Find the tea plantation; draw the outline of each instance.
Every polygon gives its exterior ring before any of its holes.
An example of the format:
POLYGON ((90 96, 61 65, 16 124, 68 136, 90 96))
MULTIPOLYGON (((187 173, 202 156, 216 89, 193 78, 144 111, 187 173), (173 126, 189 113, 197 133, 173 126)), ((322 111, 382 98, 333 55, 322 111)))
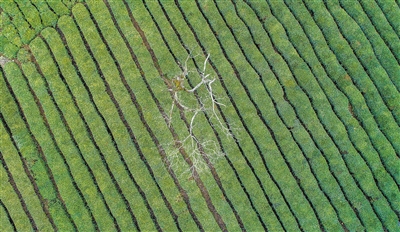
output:
POLYGON ((396 0, 152 0, 4 0, 0 2, 0 104, 0 231, 321 231, 400 231, 400 3, 396 0))

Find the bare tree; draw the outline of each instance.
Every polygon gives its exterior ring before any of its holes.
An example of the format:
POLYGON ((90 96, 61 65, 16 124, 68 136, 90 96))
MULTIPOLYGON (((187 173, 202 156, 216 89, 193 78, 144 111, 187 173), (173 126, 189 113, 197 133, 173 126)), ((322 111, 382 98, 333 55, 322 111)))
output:
POLYGON ((199 114, 208 114, 213 120, 213 128, 217 127, 228 137, 232 136, 231 131, 224 123, 219 114, 218 107, 225 107, 225 105, 219 102, 213 91, 213 84, 217 80, 209 74, 206 69, 211 54, 207 55, 204 61, 202 69, 198 70, 188 70, 188 61, 196 56, 189 54, 182 66, 182 72, 168 80, 170 88, 169 90, 172 94, 173 98, 170 108, 168 122, 170 127, 174 120, 173 113, 175 107, 186 115, 190 115, 189 127, 187 136, 173 144, 170 144, 168 154, 172 166, 181 165, 177 161, 183 159, 179 159, 179 150, 183 148, 190 157, 193 164, 188 172, 192 173, 195 168, 198 173, 204 170, 207 166, 205 159, 207 159, 211 162, 225 155, 221 150, 216 140, 212 136, 203 136, 200 139, 194 132, 199 114), (189 74, 193 75, 199 78, 198 84, 191 88, 186 87, 187 80, 189 74), (197 100, 186 103, 181 96, 184 93, 186 98, 190 97, 197 100), (203 96, 199 96, 198 91, 203 92, 203 96))

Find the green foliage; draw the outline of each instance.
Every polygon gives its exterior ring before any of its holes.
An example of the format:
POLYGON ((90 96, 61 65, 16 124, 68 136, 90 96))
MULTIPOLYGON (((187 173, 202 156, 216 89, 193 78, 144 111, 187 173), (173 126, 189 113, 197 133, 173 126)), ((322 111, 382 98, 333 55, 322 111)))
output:
MULTIPOLYGON (((45 199, 49 202, 52 201, 56 201, 56 194, 48 176, 47 175, 48 173, 44 166, 44 161, 37 153, 36 148, 29 136, 29 132, 24 127, 14 128, 19 125, 24 125, 20 118, 15 116, 19 114, 15 109, 15 103, 11 99, 7 102, 12 103, 6 106, 9 110, 2 113, 8 122, 12 127, 13 136, 19 146, 21 146, 20 150, 26 163, 29 170, 35 178, 36 183, 44 199, 45 199)), ((64 224, 69 220, 65 216, 60 204, 56 204, 49 207, 50 211, 53 211, 53 215, 57 217, 56 223, 64 224)), ((68 227, 61 227, 68 230, 73 228, 66 226, 68 227)), ((3 97, 8 97, 7 95, 3 97)))
POLYGON ((63 15, 68 15, 70 12, 66 5, 65 6, 62 0, 46 0, 47 4, 58 16, 59 17, 63 15))
MULTIPOLYGON (((1 131, 2 137, 1 141, 2 145, 1 152, 10 172, 13 173, 14 179, 16 185, 20 191, 22 196, 24 199, 28 209, 31 213, 34 220, 36 221, 38 229, 48 230, 52 228, 44 213, 39 200, 27 175, 25 174, 23 165, 18 153, 17 148, 13 146, 12 142, 9 137, 6 137, 7 133, 3 125, 1 125, 1 131)), ((17 146, 22 144, 17 143, 17 146)))
POLYGON ((396 21, 396 14, 397 16, 400 12, 400 11, 399 7, 396 7, 396 2, 394 1, 384 1, 380 0, 376 2, 378 3, 377 4, 382 11, 382 12, 384 16, 387 20, 393 29, 396 33, 398 36, 400 33, 400 23, 397 19, 396 21))
POLYGON ((57 20, 57 15, 54 14, 46 3, 45 1, 37 0, 31 0, 32 4, 38 9, 40 16, 41 22, 42 22, 44 27, 50 26, 54 26, 57 20))

